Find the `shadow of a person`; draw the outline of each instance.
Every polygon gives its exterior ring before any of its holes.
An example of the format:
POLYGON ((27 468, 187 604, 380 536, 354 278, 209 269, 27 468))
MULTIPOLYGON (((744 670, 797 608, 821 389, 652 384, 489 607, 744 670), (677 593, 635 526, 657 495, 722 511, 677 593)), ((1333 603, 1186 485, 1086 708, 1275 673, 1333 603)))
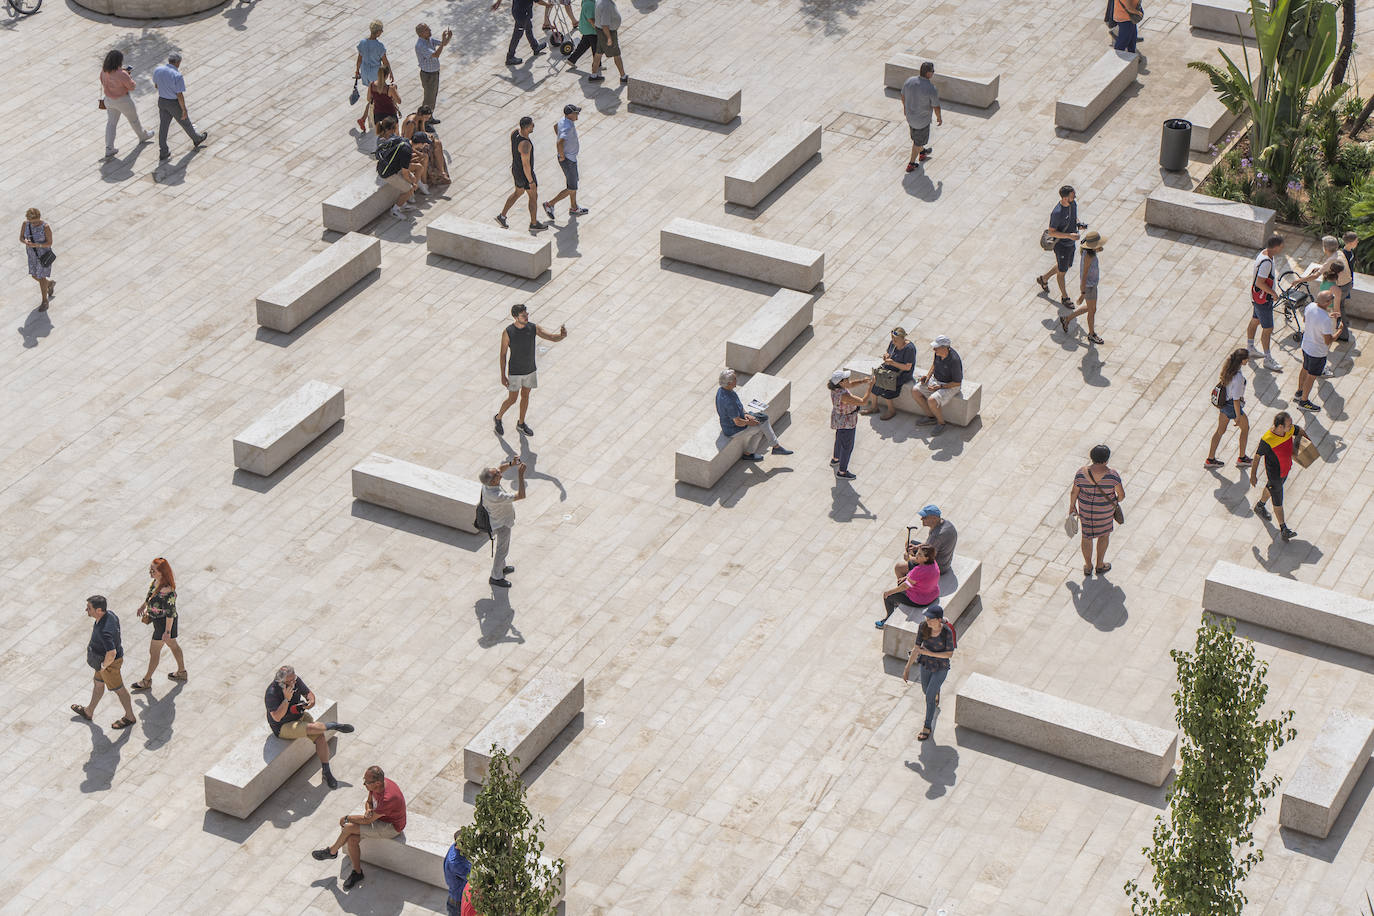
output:
POLYGON ((1083 356, 1080 365, 1080 370, 1084 381, 1088 386, 1101 388, 1109 387, 1111 383, 1101 372, 1104 363, 1096 347, 1089 346, 1083 356))
POLYGON ((150 750, 158 748, 168 743, 174 731, 172 726, 175 718, 175 701, 184 686, 184 682, 177 681, 171 690, 158 699, 141 690, 133 694, 136 708, 140 705, 138 701, 142 700, 142 710, 138 717, 140 725, 145 736, 145 747, 150 750))
MULTIPOLYGON (((524 463, 526 467, 525 476, 527 480, 536 479, 549 481, 559 490, 559 502, 567 501, 567 493, 559 478, 548 474, 535 471, 539 453, 532 451, 529 447, 527 438, 521 433, 520 438, 521 448, 518 456, 524 463)), ((518 455, 513 447, 504 439, 500 439, 500 445, 510 459, 518 455)))
POLYGON ((247 27, 246 22, 249 15, 255 8, 257 0, 236 0, 236 2, 225 8, 222 15, 234 30, 245 31, 247 27))
POLYGON ((78 716, 73 716, 73 721, 84 722, 89 729, 92 743, 91 755, 83 766, 85 777, 80 786, 81 793, 92 793, 111 789, 114 774, 117 769, 124 744, 129 740, 132 731, 132 727, 123 729, 115 740, 111 741, 101 727, 78 716))
POLYGON ((1319 561, 1323 554, 1319 547, 1297 537, 1287 543, 1278 538, 1270 523, 1266 522, 1265 526, 1272 538, 1266 554, 1262 555, 1259 546, 1252 546, 1252 552, 1255 559, 1265 571, 1291 579, 1296 571, 1304 562, 1315 563, 1319 561))
POLYGON ((864 505, 860 496, 852 487, 849 481, 836 478, 832 490, 832 507, 828 516, 836 522, 847 523, 857 518, 871 520, 876 520, 877 516, 864 505))
POLYGON ((36 307, 27 317, 23 326, 17 329, 23 339, 23 348, 28 349, 35 348, 38 344, 39 339, 48 336, 53 327, 48 311, 39 311, 36 307))
POLYGON ((1120 587, 1099 576, 1086 580, 1082 585, 1072 581, 1066 583, 1078 615, 1101 631, 1108 632, 1125 624, 1129 616, 1125 603, 1125 593, 1120 587))
POLYGON ((514 625, 513 620, 514 613, 509 600, 509 596, 505 589, 497 589, 491 598, 483 598, 475 602, 474 611, 478 621, 481 634, 478 641, 480 647, 489 648, 503 642, 524 643, 524 637, 514 625))
POLYGON ((937 745, 933 737, 922 743, 918 761, 906 761, 905 766, 930 783, 926 793, 927 798, 934 799, 945 795, 947 788, 955 785, 959 756, 957 749, 953 746, 937 745))

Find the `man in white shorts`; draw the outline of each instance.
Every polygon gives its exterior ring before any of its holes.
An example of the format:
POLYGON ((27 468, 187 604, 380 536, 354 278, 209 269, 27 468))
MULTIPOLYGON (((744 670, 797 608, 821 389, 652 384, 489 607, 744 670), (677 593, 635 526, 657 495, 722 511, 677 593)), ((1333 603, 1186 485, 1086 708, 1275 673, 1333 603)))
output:
POLYGON ((547 331, 530 321, 527 308, 523 303, 511 307, 513 322, 502 333, 499 360, 502 387, 508 392, 505 400, 494 417, 494 429, 498 436, 504 435, 503 414, 519 399, 517 430, 525 436, 530 438, 534 431, 525 423, 530 391, 537 386, 536 359, 537 337, 556 342, 565 339, 567 335, 566 327, 561 325, 556 334, 547 331))
POLYGON ((947 336, 939 335, 932 342, 934 357, 930 370, 913 385, 913 397, 931 415, 917 420, 918 425, 936 423, 936 432, 944 430, 946 423, 941 409, 960 394, 963 375, 962 362, 947 336))

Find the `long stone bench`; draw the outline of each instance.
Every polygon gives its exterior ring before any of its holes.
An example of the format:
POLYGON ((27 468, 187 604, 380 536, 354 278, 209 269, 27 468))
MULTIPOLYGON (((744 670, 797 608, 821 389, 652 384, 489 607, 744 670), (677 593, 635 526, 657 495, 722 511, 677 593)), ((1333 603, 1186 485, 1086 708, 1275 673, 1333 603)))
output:
POLYGON ((1207 153, 1222 140, 1228 130, 1235 124, 1239 117, 1224 106, 1214 92, 1209 89, 1192 107, 1185 117, 1192 125, 1190 148, 1193 152, 1207 153))
POLYGON ((1374 320, 1374 276, 1355 272, 1353 289, 1349 301, 1343 308, 1353 317, 1366 320, 1374 320))
MULTIPOLYGON (((966 428, 981 412, 981 384, 965 378, 960 387, 960 393, 941 409, 947 423, 966 428)), ((933 416, 922 403, 917 401, 913 393, 913 383, 906 383, 902 388, 897 398, 893 399, 893 409, 923 416, 933 416)), ((844 367, 870 376, 882 362, 876 357, 856 355, 845 362, 844 367)), ((917 379, 925 372, 917 363, 917 379)))
POLYGON ((1289 780, 1284 785, 1281 797, 1279 820, 1281 825, 1314 836, 1326 838, 1374 751, 1374 720, 1356 715, 1345 709, 1336 709, 1329 715, 1308 751, 1289 780))
POLYGON ((749 207, 755 207, 799 168, 821 150, 822 128, 819 123, 796 120, 772 132, 757 149, 733 165, 724 177, 724 200, 749 207))
POLYGON ((381 265, 380 240, 366 235, 350 232, 257 297, 255 305, 259 325, 285 333, 290 332, 381 265))
POLYGON ((955 695, 955 724, 1157 787, 1162 785, 1173 765, 1177 747, 1177 733, 1035 690, 976 673, 970 675, 955 695))
POLYGON ((1147 224, 1184 233, 1228 242, 1256 250, 1262 247, 1274 228, 1275 211, 1245 203, 1220 199, 1162 185, 1146 198, 1145 220, 1147 224))
POLYGON ((884 83, 886 88, 900 90, 908 79, 919 74, 920 64, 928 60, 936 65, 932 79, 941 100, 978 108, 987 108, 996 103, 999 90, 1000 78, 998 74, 985 71, 955 69, 946 73, 942 65, 932 57, 914 53, 898 54, 884 65, 884 83))
MULTIPOLYGON (((695 434, 682 445, 675 454, 675 479, 708 490, 742 457, 747 433, 725 437, 711 398, 711 419, 698 428, 695 434)), ((768 413, 770 420, 775 426, 790 406, 790 381, 762 373, 758 373, 735 390, 746 407, 754 398, 769 405, 768 413)))
POLYGON ((1222 34, 1241 36, 1251 39, 1256 38, 1249 0, 1192 0, 1190 16, 1190 27, 1222 34))
POLYGON ((505 229, 493 223, 489 224, 445 214, 431 221, 427 229, 427 245, 429 252, 533 280, 552 268, 552 246, 550 241, 531 236, 527 233, 505 229))
POLYGON ((389 210, 399 198, 399 192, 376 175, 375 170, 369 168, 366 172, 351 180, 322 203, 322 219, 325 229, 346 233, 359 231, 389 210))
POLYGON ((1218 561, 1207 576, 1203 593, 1203 607, 1210 612, 1301 635, 1308 639, 1374 657, 1374 601, 1333 591, 1256 569, 1252 569, 1224 561, 1218 561))
POLYGON ((344 390, 340 387, 312 379, 237 435, 233 441, 234 466, 262 476, 269 476, 316 438, 345 416, 344 390))
MULTIPOLYGON (((247 817, 299 769, 315 757, 316 748, 313 741, 304 739, 286 740, 274 735, 260 722, 256 727, 264 730, 240 741, 203 776, 206 807, 242 819, 247 817)), ((337 702, 317 696, 316 706, 309 712, 316 721, 334 721, 338 719, 337 702)))
MULTIPOLYGON (((939 581, 940 589, 940 603, 946 620, 955 623, 981 589, 981 561, 955 554, 950 571, 942 571, 939 581)), ((905 660, 915 644, 917 630, 924 619, 924 609, 899 605, 882 630, 881 638, 883 654, 905 660)))
POLYGON ((584 703, 584 678, 546 667, 525 685, 463 749, 464 772, 468 781, 485 784, 491 760, 491 748, 493 743, 513 757, 513 767, 516 773, 522 773, 574 718, 582 711, 584 703))
POLYGON ((813 297, 808 293, 785 289, 776 293, 726 341, 725 365, 740 372, 752 374, 762 372, 812 323, 814 312, 813 297))
POLYGON ((721 124, 732 122, 740 113, 742 92, 740 88, 717 82, 697 79, 667 72, 640 69, 632 76, 628 85, 628 102, 721 124))
POLYGON ((1055 107, 1055 122, 1057 126, 1074 131, 1086 131, 1090 126, 1136 78, 1138 71, 1138 55, 1125 51, 1108 50, 1093 64, 1080 72, 1064 90, 1055 107))
POLYGON ((481 499, 481 483, 459 476, 374 452, 352 469, 352 493, 355 498, 464 531, 476 533, 476 509, 481 499))
POLYGON ((662 256, 800 291, 809 291, 823 279, 824 256, 822 252, 764 238, 751 234, 676 217, 660 230, 660 250, 662 256))

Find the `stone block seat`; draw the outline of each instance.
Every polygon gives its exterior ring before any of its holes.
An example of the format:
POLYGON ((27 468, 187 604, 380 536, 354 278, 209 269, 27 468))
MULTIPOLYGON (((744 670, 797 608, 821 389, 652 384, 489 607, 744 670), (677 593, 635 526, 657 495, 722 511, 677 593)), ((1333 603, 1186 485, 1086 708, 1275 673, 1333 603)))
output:
POLYGON ((821 150, 822 128, 819 123, 804 121, 793 121, 769 131, 762 143, 745 157, 735 162, 724 177, 724 200, 749 207, 755 207, 790 176, 821 150))
POLYGON ((1365 320, 1374 320, 1374 276, 1355 272, 1352 292, 1348 302, 1342 307, 1349 316, 1365 320))
POLYGON ((359 231, 384 214, 395 204, 399 197, 399 191, 377 176, 374 168, 370 168, 350 181, 323 202, 322 207, 322 220, 325 229, 346 233, 359 231))
POLYGON ((1275 210, 1244 203, 1220 199, 1162 185, 1152 192, 1146 200, 1145 219, 1147 224, 1184 233, 1228 242, 1255 250, 1263 247, 1265 239, 1274 231, 1275 210))
POLYGON ((494 744, 515 758, 512 765, 516 773, 521 773, 531 765, 538 756, 583 709, 585 688, 583 677, 545 668, 525 685, 463 749, 464 774, 468 780, 480 784, 486 781, 491 760, 491 748, 494 744))
POLYGON ((169 19, 189 16, 222 6, 227 0, 77 0, 80 6, 92 11, 121 18, 138 19, 169 19))
POLYGON ((928 60, 935 65, 935 72, 932 78, 941 100, 977 108, 989 108, 997 102, 1000 80, 1000 75, 990 71, 956 66, 946 72, 943 62, 915 51, 896 55, 884 64, 884 83, 886 88, 900 90, 908 78, 919 75, 920 64, 928 60))
POLYGON ((262 476, 271 475, 303 448, 345 416, 344 390, 338 386, 312 379, 237 435, 233 441, 234 466, 262 476))
MULTIPOLYGON (((946 422, 955 426, 966 427, 981 414, 981 384, 964 378, 958 395, 942 408, 946 422)), ((893 399, 894 410, 925 416, 932 416, 922 403, 917 401, 913 393, 913 382, 903 385, 897 398, 893 399)), ((856 355, 845 362, 844 367, 870 376, 882 362, 878 357, 856 355)), ((916 379, 921 376, 929 366, 922 367, 918 361, 916 379)), ((918 360, 924 358, 918 351, 918 360)))
POLYGON ((1192 0, 1189 23, 1191 28, 1254 39, 1255 35, 1249 0, 1192 0))
MULTIPOLYGON (((675 480, 706 489, 711 488, 743 455, 745 434, 725 437, 714 407, 714 395, 701 399, 709 404, 710 418, 675 453, 675 480)), ((770 421, 775 427, 790 406, 790 381, 763 373, 758 373, 735 389, 746 409, 751 400, 756 399, 767 404, 770 421)))
POLYGON ((772 296, 730 336, 726 343, 725 365, 737 371, 752 374, 762 372, 812 323, 814 312, 813 298, 810 294, 782 288, 772 296))
MULTIPOLYGON (((945 619, 955 624, 981 589, 981 561, 955 554, 950 570, 942 571, 939 581, 940 589, 940 604, 944 611, 945 619)), ((915 644, 917 630, 924 619, 924 609, 899 604, 881 632, 882 651, 886 655, 905 660, 915 644)))
POLYGON ((529 235, 526 230, 505 229, 494 223, 476 222, 447 213, 433 220, 427 228, 427 248, 432 253, 533 280, 552 268, 552 245, 550 241, 529 235))
POLYGON ((1194 104, 1185 117, 1192 125, 1190 148, 1193 152, 1207 153, 1216 145, 1220 144, 1226 133, 1238 120, 1239 116, 1233 113, 1222 104, 1214 92, 1210 89, 1194 104))
POLYGON ((1356 715, 1345 709, 1336 709, 1330 713, 1306 754, 1291 777, 1283 784, 1279 817, 1280 825, 1317 837, 1327 837, 1374 750, 1374 720, 1356 715))
POLYGON ((628 102, 725 125, 740 115, 742 93, 738 86, 712 80, 704 80, 658 70, 637 69, 628 82, 628 102))
POLYGON ((1108 49, 1093 63, 1085 69, 1078 71, 1070 84, 1064 88, 1055 106, 1055 125, 1073 131, 1086 131, 1097 118, 1135 81, 1138 71, 1138 59, 1136 54, 1108 49))
MULTIPOLYGON (((315 757, 315 742, 306 739, 286 740, 275 736, 260 718, 252 728, 253 734, 240 740, 203 775, 206 807, 242 819, 247 817, 299 769, 315 757)), ((338 721, 337 702, 317 696, 316 706, 309 712, 316 721, 338 721)))
POLYGON ((1300 635, 1310 640, 1374 657, 1374 600, 1344 594, 1263 571, 1218 560, 1204 582, 1203 607, 1213 613, 1300 635))
POLYGON ((287 334, 381 265, 381 240, 351 231, 258 296, 255 303, 258 324, 287 334))
POLYGON ((1093 707, 974 672, 956 692, 955 719, 957 725, 1157 787, 1162 785, 1173 765, 1177 747, 1177 733, 1093 707))
POLYGON ((662 256, 800 291, 809 291, 823 279, 824 256, 822 252, 765 238, 747 233, 682 218, 675 218, 662 228, 660 234, 660 252, 662 256))
POLYGON ((464 531, 476 533, 476 511, 481 495, 481 486, 478 481, 462 478, 452 474, 374 452, 352 469, 352 490, 354 498, 464 531))

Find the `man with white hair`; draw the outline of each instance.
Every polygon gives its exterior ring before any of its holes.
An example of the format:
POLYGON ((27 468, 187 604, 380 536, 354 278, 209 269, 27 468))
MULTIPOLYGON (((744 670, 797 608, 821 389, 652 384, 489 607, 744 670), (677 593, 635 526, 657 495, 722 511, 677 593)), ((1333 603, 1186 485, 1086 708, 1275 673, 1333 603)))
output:
POLYGON ((265 693, 267 721, 274 734, 286 740, 306 739, 315 744, 317 757, 320 761, 323 779, 330 789, 336 789, 339 785, 330 768, 330 752, 326 732, 331 730, 343 733, 352 733, 355 726, 337 722, 317 722, 308 711, 316 705, 316 697, 290 664, 279 668, 265 693))
POLYGON ((943 430, 946 424, 942 408, 960 394, 963 375, 962 361, 952 346, 950 338, 940 334, 931 343, 934 357, 930 370, 913 385, 912 393, 915 400, 931 415, 916 422, 919 424, 937 423, 937 431, 943 430))
POLYGON ((747 412, 736 391, 737 377, 734 369, 726 369, 719 374, 719 390, 716 395, 716 406, 722 429, 722 433, 727 439, 749 430, 745 441, 745 451, 741 459, 756 462, 764 460, 761 450, 765 444, 772 444, 771 452, 776 455, 789 455, 794 453, 781 445, 766 414, 758 412, 747 412))
POLYGON ((489 584, 501 588, 511 588, 511 582, 504 577, 516 568, 506 563, 510 545, 511 529, 515 522, 515 512, 513 502, 526 497, 525 479, 526 465, 519 458, 513 457, 499 466, 486 468, 478 475, 482 486, 481 499, 489 517, 491 533, 495 543, 489 584), (503 488, 500 483, 503 473, 510 468, 517 468, 517 491, 513 493, 503 488))
POLYGON ((176 121, 192 140, 196 150, 208 140, 208 131, 198 133, 190 120, 184 98, 185 82, 180 69, 182 61, 180 52, 173 51, 168 56, 167 63, 159 66, 153 71, 153 80, 158 92, 158 104, 160 120, 158 136, 160 155, 160 161, 170 159, 170 152, 167 142, 168 129, 172 121, 176 121))

